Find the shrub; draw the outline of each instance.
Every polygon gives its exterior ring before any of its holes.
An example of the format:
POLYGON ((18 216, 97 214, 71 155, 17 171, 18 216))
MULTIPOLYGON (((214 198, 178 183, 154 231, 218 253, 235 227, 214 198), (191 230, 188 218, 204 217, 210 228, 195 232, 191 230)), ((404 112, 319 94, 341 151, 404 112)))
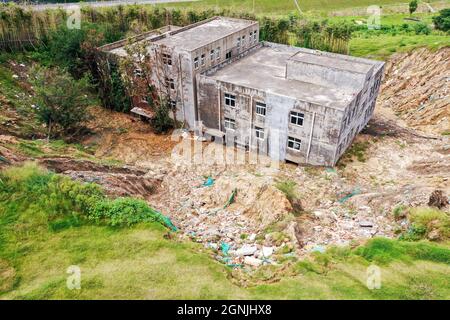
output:
POLYGON ((286 181, 282 181, 277 183, 275 186, 277 188, 282 192, 284 193, 286 197, 292 205, 294 217, 300 215, 303 211, 300 199, 295 189, 297 184, 293 181, 288 180, 286 181))
POLYGON ((87 78, 77 81, 67 74, 56 69, 38 68, 32 70, 32 81, 36 93, 35 100, 37 107, 35 110, 38 120, 46 125, 48 129, 48 136, 51 137, 76 133, 82 128, 81 124, 88 119, 88 115, 87 108, 89 104, 89 100, 86 94, 88 87, 88 82, 87 78))
POLYGON ((431 33, 431 29, 429 28, 427 24, 423 23, 419 23, 414 25, 414 30, 417 35, 423 34, 425 35, 429 35, 431 33))
POLYGON ((433 240, 446 240, 450 239, 450 218, 448 214, 444 212, 437 209, 429 208, 416 208, 411 210, 410 219, 412 226, 416 231, 418 230, 423 237, 427 237, 433 240))
POLYGON ((418 5, 418 1, 416 0, 412 0, 409 4, 409 12, 411 16, 417 9, 418 5))
POLYGON ((53 230, 57 230, 79 224, 82 221, 94 221, 98 223, 105 223, 112 226, 125 225, 129 226, 141 222, 158 222, 174 229, 169 220, 158 212, 147 205, 145 201, 131 198, 120 198, 113 200, 109 199, 98 185, 91 183, 82 183, 61 175, 48 172, 33 163, 27 163, 21 167, 13 167, 0 173, 0 207, 4 208, 6 215, 13 215, 19 220, 19 216, 26 215, 20 219, 26 220, 31 219, 25 222, 31 225, 49 225, 53 230))
POLYGON ((281 181, 275 184, 276 188, 283 192, 289 201, 292 201, 298 198, 298 196, 296 190, 296 182, 289 180, 284 180, 286 181, 281 181))
POLYGON ((434 16, 432 19, 433 22, 436 28, 436 29, 444 31, 450 31, 450 8, 447 8, 440 11, 438 16, 434 16))
POLYGON ((152 121, 152 125, 154 129, 157 133, 162 133, 166 132, 174 126, 174 121, 170 118, 169 114, 170 110, 171 112, 169 104, 167 101, 163 101, 162 103, 156 106, 154 106, 155 112, 155 116, 152 121))
POLYGON ((127 225, 129 226, 141 222, 153 222, 160 221, 160 213, 148 206, 145 201, 131 198, 118 198, 114 200, 104 199, 95 203, 89 211, 89 219, 92 219, 98 222, 101 221, 107 221, 111 226, 122 225, 127 225))

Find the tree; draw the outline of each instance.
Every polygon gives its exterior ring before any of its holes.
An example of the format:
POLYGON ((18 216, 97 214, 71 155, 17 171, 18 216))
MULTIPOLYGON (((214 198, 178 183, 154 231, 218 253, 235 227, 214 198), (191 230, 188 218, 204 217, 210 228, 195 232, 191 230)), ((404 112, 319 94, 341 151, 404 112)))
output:
POLYGON ((172 79, 174 73, 171 72, 169 67, 163 62, 164 58, 163 52, 167 51, 165 47, 160 50, 156 50, 152 53, 148 48, 148 44, 144 42, 131 42, 125 48, 127 55, 120 59, 119 68, 128 96, 133 97, 139 97, 146 100, 149 108, 154 114, 152 121, 153 128, 159 133, 167 131, 176 124, 176 107, 171 102, 180 100, 180 90, 173 86, 181 82, 181 72, 174 72, 178 75, 176 79, 172 79), (172 115, 174 120, 169 116, 172 115))
POLYGON ((86 77, 79 80, 75 80, 66 72, 62 72, 58 69, 38 68, 32 69, 32 82, 34 86, 35 96, 36 113, 39 120, 47 126, 49 139, 51 137, 73 135, 79 132, 82 127, 82 123, 88 119, 88 115, 87 108, 89 104, 89 100, 86 94, 89 80, 86 77))
POLYGON ((156 108, 154 119, 152 121, 152 125, 156 133, 162 133, 166 132, 174 126, 174 121, 169 117, 170 107, 169 102, 164 100, 159 106, 160 107, 156 108))
POLYGON ((409 4, 409 10, 411 16, 417 9, 418 5, 418 1, 416 0, 412 0, 409 4))
POLYGON ((450 8, 448 8, 440 11, 438 16, 434 16, 432 19, 433 22, 437 30, 448 31, 450 30, 450 8))

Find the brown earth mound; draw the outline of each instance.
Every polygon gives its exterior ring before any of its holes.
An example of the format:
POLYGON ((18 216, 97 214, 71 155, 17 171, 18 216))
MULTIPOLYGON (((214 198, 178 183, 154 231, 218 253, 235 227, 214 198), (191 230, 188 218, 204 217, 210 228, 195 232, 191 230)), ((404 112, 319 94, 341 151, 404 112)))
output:
POLYGON ((392 56, 386 66, 385 75, 385 80, 382 86, 380 95, 378 99, 378 105, 384 108, 390 108, 403 120, 410 126, 421 131, 440 135, 450 131, 450 96, 449 92, 450 76, 450 48, 444 48, 435 52, 422 48, 409 53, 402 53, 392 56))

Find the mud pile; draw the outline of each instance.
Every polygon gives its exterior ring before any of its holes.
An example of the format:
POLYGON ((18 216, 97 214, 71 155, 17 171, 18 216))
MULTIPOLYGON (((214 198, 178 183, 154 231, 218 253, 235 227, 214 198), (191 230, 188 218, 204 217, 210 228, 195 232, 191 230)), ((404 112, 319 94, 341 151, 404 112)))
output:
POLYGON ((96 183, 102 186, 105 190, 107 194, 115 196, 131 196, 146 199, 159 187, 161 180, 153 177, 145 176, 146 171, 135 167, 125 166, 119 167, 101 164, 85 160, 78 160, 67 158, 46 158, 38 160, 40 164, 53 171, 67 175, 74 179, 85 182, 96 183))

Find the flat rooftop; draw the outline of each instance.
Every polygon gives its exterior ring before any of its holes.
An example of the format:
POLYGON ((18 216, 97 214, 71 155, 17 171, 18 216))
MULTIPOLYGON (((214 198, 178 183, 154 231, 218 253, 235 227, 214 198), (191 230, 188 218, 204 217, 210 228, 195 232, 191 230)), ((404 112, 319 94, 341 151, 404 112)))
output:
POLYGON ((193 26, 187 28, 183 28, 175 32, 166 33, 165 37, 152 41, 155 43, 165 45, 169 47, 175 47, 189 51, 191 51, 197 48, 208 44, 256 23, 255 21, 223 17, 216 17, 204 23, 199 23, 193 26))
POLYGON ((356 60, 357 59, 348 60, 344 58, 340 55, 333 55, 327 54, 320 52, 303 52, 299 52, 290 58, 291 61, 296 61, 309 64, 319 65, 324 67, 347 71, 364 74, 368 73, 374 66, 374 62, 360 59, 356 60))
POLYGON ((212 73, 206 74, 211 78, 221 81, 286 96, 293 97, 299 100, 311 103, 343 109, 348 103, 352 101, 357 92, 355 90, 345 89, 332 86, 323 86, 291 79, 286 79, 285 75, 286 69, 286 64, 289 59, 304 49, 290 47, 279 45, 273 47, 264 45, 250 53, 246 56, 212 73))

